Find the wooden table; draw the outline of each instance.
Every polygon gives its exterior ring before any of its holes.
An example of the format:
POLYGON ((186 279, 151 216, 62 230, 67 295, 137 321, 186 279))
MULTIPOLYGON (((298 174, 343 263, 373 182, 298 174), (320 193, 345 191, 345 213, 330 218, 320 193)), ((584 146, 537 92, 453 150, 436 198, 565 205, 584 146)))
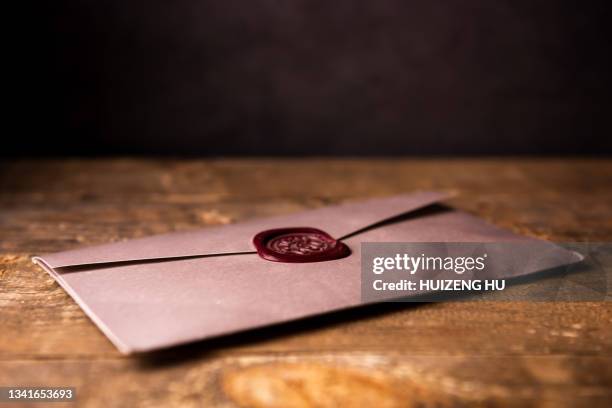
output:
POLYGON ((427 304, 388 304, 318 318, 136 357, 122 357, 59 286, 28 259, 34 254, 237 221, 260 216, 293 212, 350 199, 389 195, 417 190, 440 190, 460 193, 449 203, 518 233, 556 241, 612 241, 612 160, 549 159, 421 160, 161 160, 100 159, 96 160, 38 160, 2 162, 0 174, 0 385, 76 386, 79 405, 96 407, 123 406, 189 407, 210 406, 280 407, 323 406, 457 406, 479 404, 490 406, 609 406, 612 402, 612 304, 608 302, 462 302, 427 304))

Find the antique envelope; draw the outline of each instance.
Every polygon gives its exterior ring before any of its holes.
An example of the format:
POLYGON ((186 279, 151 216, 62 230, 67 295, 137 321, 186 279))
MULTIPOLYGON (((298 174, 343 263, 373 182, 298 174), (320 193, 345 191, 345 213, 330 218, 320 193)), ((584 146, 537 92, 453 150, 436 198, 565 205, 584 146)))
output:
MULTIPOLYGON (((360 243, 368 242, 530 242, 535 240, 500 229, 466 213, 436 204, 448 196, 441 193, 425 192, 325 207, 305 212, 186 232, 161 235, 35 257, 33 261, 50 273, 122 353, 143 352, 342 309, 362 304, 360 285, 360 243), (329 257, 316 258, 322 253, 329 257)), ((512 272, 516 276, 581 260, 577 254, 539 240, 560 256, 531 269, 512 272)))

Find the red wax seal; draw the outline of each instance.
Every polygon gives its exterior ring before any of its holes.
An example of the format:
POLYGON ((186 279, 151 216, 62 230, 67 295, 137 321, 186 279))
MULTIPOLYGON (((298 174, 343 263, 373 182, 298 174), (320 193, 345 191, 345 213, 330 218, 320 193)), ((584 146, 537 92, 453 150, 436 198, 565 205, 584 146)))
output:
POLYGON ((351 252, 349 248, 343 243, 333 238, 325 232, 318 229, 306 227, 296 227, 294 228, 286 228, 266 230, 255 235, 253 242, 260 257, 268 260, 277 262, 298 263, 316 262, 332 260, 347 257, 351 252))

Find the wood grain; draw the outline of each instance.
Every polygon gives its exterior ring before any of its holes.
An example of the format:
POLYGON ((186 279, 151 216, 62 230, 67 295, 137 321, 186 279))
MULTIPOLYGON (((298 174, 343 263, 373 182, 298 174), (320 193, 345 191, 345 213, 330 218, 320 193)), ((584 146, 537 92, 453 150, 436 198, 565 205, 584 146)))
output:
POLYGON ((612 237, 612 161, 572 159, 384 160, 163 160, 101 159, 93 160, 50 160, 3 162, 0 171, 0 385, 68 385, 77 387, 79 406, 221 406, 225 407, 348 406, 610 406, 612 399, 612 309, 610 302, 469 302, 414 305, 378 305, 203 342, 148 355, 123 358, 52 279, 29 262, 30 255, 166 232, 230 223, 259 216, 294 212, 345 200, 433 189, 459 193, 450 203, 518 233, 558 241, 610 241, 612 237))

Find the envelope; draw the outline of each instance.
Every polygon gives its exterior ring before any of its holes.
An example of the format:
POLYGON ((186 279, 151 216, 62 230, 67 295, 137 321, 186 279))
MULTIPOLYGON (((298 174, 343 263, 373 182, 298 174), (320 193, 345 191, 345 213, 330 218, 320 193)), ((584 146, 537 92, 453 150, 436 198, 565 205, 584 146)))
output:
MULTIPOLYGON (((122 353, 144 352, 361 305, 361 244, 367 242, 529 242, 536 240, 500 229, 464 212, 438 205, 449 195, 435 192, 417 193, 330 206, 296 214, 260 219, 224 226, 163 235, 72 250, 33 258, 34 262, 42 267, 56 280, 122 353), (266 259, 259 252, 253 238, 268 231, 283 231, 288 228, 321 230, 320 240, 299 248, 296 253, 318 251, 322 246, 338 244, 346 247, 339 257, 313 262, 285 262, 266 259)), ((580 260, 576 254, 548 243, 561 256, 546 264, 538 265, 538 269, 551 268, 580 260)), ((280 249, 288 252, 296 241, 299 247, 302 236, 292 241, 280 240, 280 249)), ((533 268, 515 274, 536 272, 533 268)))

